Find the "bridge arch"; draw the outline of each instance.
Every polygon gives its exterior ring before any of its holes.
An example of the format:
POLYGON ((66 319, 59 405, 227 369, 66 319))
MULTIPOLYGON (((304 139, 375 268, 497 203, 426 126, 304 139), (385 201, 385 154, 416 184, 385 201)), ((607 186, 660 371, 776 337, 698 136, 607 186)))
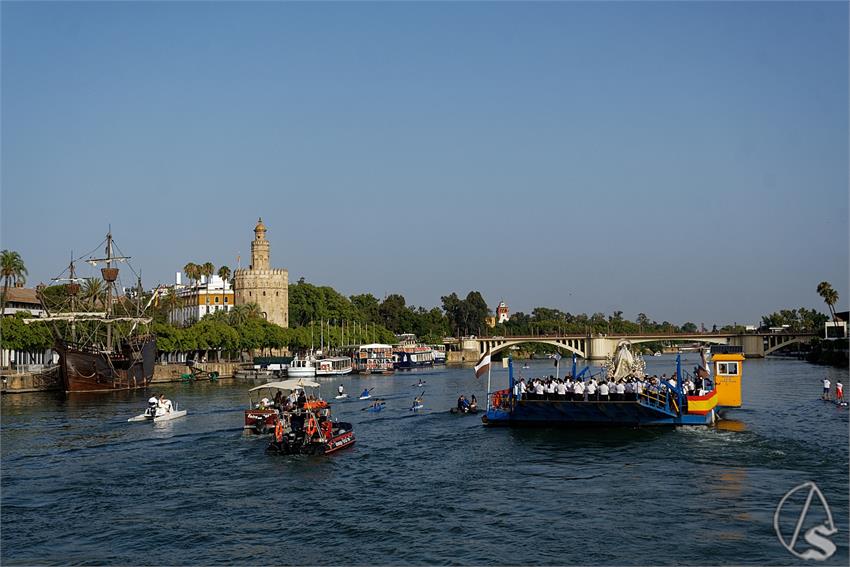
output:
POLYGON ((572 352, 582 358, 586 358, 587 349, 585 339, 533 338, 523 338, 519 339, 492 339, 479 341, 479 346, 480 354, 483 355, 489 350, 492 355, 514 346, 527 343, 540 344, 545 344, 549 345, 572 352))
POLYGON ((786 346, 796 343, 799 344, 810 341, 810 337, 781 337, 783 338, 787 338, 787 340, 773 344, 769 337, 766 342, 768 343, 765 347, 764 354, 765 356, 783 348, 786 346))

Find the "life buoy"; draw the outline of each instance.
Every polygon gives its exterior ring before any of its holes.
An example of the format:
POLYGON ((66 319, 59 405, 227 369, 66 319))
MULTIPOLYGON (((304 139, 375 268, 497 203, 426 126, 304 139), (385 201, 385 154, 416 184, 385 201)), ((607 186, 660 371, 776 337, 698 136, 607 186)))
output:
POLYGON ((307 423, 306 430, 308 437, 312 437, 316 432, 318 428, 315 418, 311 415, 307 423))
POLYGON ((282 423, 279 419, 275 426, 274 435, 275 433, 275 438, 278 443, 282 442, 283 438, 283 427, 282 423))

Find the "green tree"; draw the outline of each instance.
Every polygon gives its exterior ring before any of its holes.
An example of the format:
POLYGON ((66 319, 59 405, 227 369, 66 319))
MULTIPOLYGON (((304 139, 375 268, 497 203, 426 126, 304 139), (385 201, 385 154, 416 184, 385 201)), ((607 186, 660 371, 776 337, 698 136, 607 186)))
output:
POLYGON ((81 297, 90 309, 94 309, 99 305, 103 305, 105 300, 106 290, 103 280, 93 277, 84 279, 81 297))
POLYGON ((0 315, 5 314, 5 308, 8 289, 10 285, 21 284, 25 283, 26 277, 28 273, 22 258, 18 252, 5 249, 0 252, 0 272, 3 278, 3 289, 2 298, 0 298, 0 315))
POLYGON ((227 305, 225 305, 225 284, 228 282, 231 275, 231 270, 228 266, 224 265, 219 268, 217 275, 221 278, 222 282, 222 297, 221 302, 222 310, 227 311, 227 305))

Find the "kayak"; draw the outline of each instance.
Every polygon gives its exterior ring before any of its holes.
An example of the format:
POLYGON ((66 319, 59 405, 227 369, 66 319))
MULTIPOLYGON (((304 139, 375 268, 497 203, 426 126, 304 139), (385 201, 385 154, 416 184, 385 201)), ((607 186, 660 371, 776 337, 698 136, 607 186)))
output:
POLYGON ((362 400, 366 400, 371 398, 371 394, 365 396, 361 396, 357 399, 362 400))
POLYGON ((425 408, 423 404, 417 404, 419 405, 415 405, 409 409, 412 411, 414 411, 425 408))
POLYGON ((335 396, 335 399, 345 399, 349 397, 348 394, 342 394, 335 396))
POLYGON ((366 408, 366 411, 376 413, 381 411, 384 407, 384 405, 379 405, 377 406, 373 406, 366 408))

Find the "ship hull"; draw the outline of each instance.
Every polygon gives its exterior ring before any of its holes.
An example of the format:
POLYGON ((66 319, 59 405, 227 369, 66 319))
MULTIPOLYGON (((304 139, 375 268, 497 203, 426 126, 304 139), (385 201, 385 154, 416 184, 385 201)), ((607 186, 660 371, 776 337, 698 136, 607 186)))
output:
POLYGON ((109 354, 98 352, 60 341, 56 344, 65 392, 100 392, 146 388, 152 380, 155 366, 156 348, 155 337, 135 341, 132 347, 126 344, 116 351, 109 354))

